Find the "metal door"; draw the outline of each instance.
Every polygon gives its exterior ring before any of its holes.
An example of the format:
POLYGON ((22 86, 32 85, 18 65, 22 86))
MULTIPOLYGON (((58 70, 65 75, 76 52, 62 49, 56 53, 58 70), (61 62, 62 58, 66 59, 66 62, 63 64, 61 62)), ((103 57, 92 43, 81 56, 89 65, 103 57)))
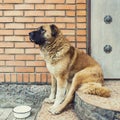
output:
POLYGON ((120 0, 91 0, 91 54, 101 65, 103 69, 105 79, 106 78, 120 78, 120 0))

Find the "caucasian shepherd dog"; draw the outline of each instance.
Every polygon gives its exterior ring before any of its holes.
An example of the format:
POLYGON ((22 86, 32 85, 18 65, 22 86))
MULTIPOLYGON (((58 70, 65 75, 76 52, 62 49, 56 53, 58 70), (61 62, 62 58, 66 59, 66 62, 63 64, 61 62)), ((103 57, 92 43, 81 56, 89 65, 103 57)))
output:
POLYGON ((61 112, 73 99, 74 94, 76 90, 80 87, 80 88, 83 93, 101 96, 104 97, 109 97, 110 95, 110 90, 107 88, 103 86, 104 81, 103 74, 101 67, 94 59, 79 49, 73 47, 68 40, 64 37, 59 28, 55 25, 43 25, 35 31, 30 32, 29 35, 31 41, 40 46, 40 53, 43 58, 46 62, 46 65, 51 75, 51 93, 49 97, 45 99, 45 102, 50 103, 54 103, 53 106, 48 110, 53 114, 57 114, 61 112))

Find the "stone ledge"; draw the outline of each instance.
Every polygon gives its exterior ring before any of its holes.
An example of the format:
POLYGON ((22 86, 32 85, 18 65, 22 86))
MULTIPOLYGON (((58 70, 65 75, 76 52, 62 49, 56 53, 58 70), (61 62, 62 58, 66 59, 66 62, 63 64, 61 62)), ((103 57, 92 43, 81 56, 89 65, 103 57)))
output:
POLYGON ((67 110, 66 110, 60 114, 58 115, 52 115, 52 114, 48 112, 48 108, 52 105, 43 102, 42 106, 40 110, 37 115, 36 120, 81 120, 79 119, 78 118, 73 108, 73 106, 68 106, 67 110))
POLYGON ((120 81, 116 81, 115 80, 111 81, 108 81, 104 84, 110 88, 111 92, 111 97, 107 98, 100 97, 98 96, 83 94, 78 90, 75 95, 75 103, 74 107, 77 114, 80 119, 85 120, 120 120, 120 81))

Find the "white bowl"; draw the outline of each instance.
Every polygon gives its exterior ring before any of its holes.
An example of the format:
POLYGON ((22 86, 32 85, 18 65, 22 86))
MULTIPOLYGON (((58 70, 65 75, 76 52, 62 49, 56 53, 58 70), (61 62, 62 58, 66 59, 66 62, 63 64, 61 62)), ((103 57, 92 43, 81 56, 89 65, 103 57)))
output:
POLYGON ((31 107, 30 106, 26 106, 20 105, 22 106, 18 106, 13 109, 14 116, 17 118, 25 118, 30 116, 31 111, 31 107))

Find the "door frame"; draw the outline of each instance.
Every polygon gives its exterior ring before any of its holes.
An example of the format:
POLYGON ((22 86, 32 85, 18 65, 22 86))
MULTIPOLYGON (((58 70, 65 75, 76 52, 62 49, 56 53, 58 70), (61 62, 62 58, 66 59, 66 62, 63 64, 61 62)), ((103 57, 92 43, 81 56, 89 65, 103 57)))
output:
POLYGON ((90 56, 91 54, 91 0, 87 0, 87 52, 90 56))

